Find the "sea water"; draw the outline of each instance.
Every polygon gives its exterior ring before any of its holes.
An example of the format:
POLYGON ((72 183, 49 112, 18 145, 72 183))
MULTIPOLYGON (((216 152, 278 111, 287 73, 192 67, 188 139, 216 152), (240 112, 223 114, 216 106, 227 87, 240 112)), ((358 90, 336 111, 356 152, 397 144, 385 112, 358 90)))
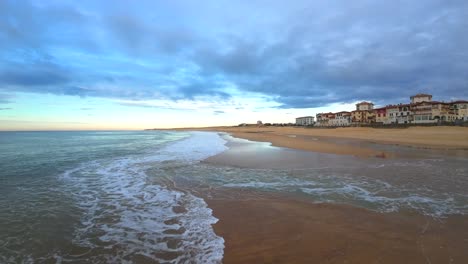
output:
MULTIPOLYGON (((208 132, 177 132, 141 131, 134 132, 0 132, 0 263, 81 263, 86 262, 109 263, 221 263, 224 252, 224 239, 214 232, 213 227, 217 220, 201 195, 208 198, 213 193, 236 190, 253 190, 298 195, 319 203, 343 203, 385 213, 406 210, 441 219, 453 215, 468 215, 468 160, 464 157, 433 156, 415 159, 365 159, 316 153, 319 163, 306 168, 253 168, 206 163, 200 161, 227 150, 226 143, 232 137, 208 132)), ((261 154, 258 143, 244 141, 254 149, 252 159, 261 154)), ((267 146, 270 150, 285 154, 284 149, 267 146)), ((294 152, 300 157, 306 154, 294 152)))
MULTIPOLYGON (((187 166, 225 150, 224 140, 212 133, 148 132, 5 132, 0 134, 0 263, 56 263, 67 262, 122 263, 146 262, 183 263, 220 263, 223 256, 224 240, 214 233, 212 226, 217 221, 203 199, 186 192, 169 188, 150 179, 146 173, 146 169, 164 164, 175 164, 187 166)), ((166 175, 155 175, 162 181, 166 175)))

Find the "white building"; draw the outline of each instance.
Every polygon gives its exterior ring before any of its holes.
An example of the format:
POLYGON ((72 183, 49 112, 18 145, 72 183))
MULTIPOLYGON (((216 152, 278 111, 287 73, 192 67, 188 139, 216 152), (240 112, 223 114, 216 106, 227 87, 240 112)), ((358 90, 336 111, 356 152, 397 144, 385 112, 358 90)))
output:
POLYGON ((359 111, 366 111, 373 110, 373 108, 374 104, 369 102, 363 101, 363 102, 356 104, 356 110, 359 111))
POLYGON ((302 126, 306 126, 313 125, 314 123, 314 117, 312 116, 307 116, 303 117, 300 117, 296 118, 296 125, 302 126))
POLYGON ((422 102, 428 102, 432 101, 432 95, 428 94, 417 94, 415 95, 410 97, 411 101, 411 104, 414 104, 422 102))
POLYGON ((389 123, 394 124, 405 124, 413 122, 412 117, 412 113, 409 104, 400 104, 398 105, 391 105, 386 107, 387 109, 387 114, 389 122, 389 123))
POLYGON ((343 111, 334 114, 334 118, 330 119, 329 121, 329 125, 332 126, 349 126, 351 122, 351 112, 343 111))

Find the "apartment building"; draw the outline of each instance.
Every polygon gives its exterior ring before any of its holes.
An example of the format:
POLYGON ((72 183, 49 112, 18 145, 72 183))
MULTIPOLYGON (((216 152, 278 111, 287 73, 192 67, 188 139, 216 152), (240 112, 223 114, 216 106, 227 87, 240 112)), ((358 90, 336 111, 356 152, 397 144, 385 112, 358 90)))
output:
POLYGON ((404 124, 411 123, 412 119, 411 109, 410 104, 399 104, 397 105, 390 105, 386 107, 387 115, 388 113, 388 124, 404 124))
POLYGON ((317 119, 316 119, 317 121, 315 125, 316 126, 330 126, 330 120, 335 118, 335 114, 330 112, 328 113, 320 113, 316 115, 317 119))
POLYGON ((387 108, 385 107, 380 108, 374 109, 375 116, 376 120, 376 123, 385 124, 390 124, 390 120, 387 114, 387 108))
POLYGON ((468 121, 468 101, 460 100, 459 101, 455 101, 450 103, 452 109, 454 110, 458 120, 468 121))
POLYGON ((357 124, 366 124, 375 123, 375 114, 373 110, 373 108, 374 104, 366 101, 356 104, 356 110, 352 111, 351 114, 351 122, 357 124))
MULTIPOLYGON (((440 122, 454 122, 458 120, 468 121, 468 101, 460 100, 448 103, 444 102, 432 101, 432 95, 428 94, 418 94, 410 97, 411 103, 407 104, 389 105, 379 108, 374 109, 374 103, 364 101, 356 104, 356 110, 350 112, 344 111, 333 113, 320 113, 316 115, 316 121, 315 126, 333 126, 333 127, 376 123, 385 124, 435 123, 440 122)), ((302 117, 296 119, 296 124, 300 125, 313 123, 313 117, 302 117), (309 118, 308 121, 303 118, 309 118)))
POLYGON ((329 120, 329 125, 332 126, 349 126, 351 122, 351 112, 343 111, 342 111, 334 114, 334 118, 330 119, 329 120))
POLYGON ((415 104, 411 105, 411 110, 413 114, 413 123, 434 123, 438 121, 434 119, 432 115, 432 102, 420 102, 415 104))
POLYGON ((296 118, 296 122, 295 124, 299 126, 309 126, 314 125, 314 117, 312 116, 303 116, 305 117, 300 117, 296 118))

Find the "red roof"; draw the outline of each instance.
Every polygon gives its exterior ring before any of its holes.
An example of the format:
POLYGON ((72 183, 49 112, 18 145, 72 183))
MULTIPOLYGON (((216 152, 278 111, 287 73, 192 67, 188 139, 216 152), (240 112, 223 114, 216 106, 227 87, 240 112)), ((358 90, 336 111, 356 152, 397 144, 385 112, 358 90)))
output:
POLYGON ((468 103, 468 101, 464 100, 458 100, 456 101, 449 102, 452 104, 463 103, 468 103))
POLYGON ((387 108, 387 106, 383 107, 377 108, 372 109, 374 110, 386 110, 387 108))

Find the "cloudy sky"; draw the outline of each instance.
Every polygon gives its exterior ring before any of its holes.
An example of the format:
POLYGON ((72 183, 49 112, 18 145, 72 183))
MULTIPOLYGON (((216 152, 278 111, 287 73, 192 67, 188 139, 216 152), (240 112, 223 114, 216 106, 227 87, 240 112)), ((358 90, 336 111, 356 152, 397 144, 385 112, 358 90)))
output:
POLYGON ((369 100, 379 105, 409 101, 409 95, 421 92, 433 94, 436 100, 468 99, 468 1, 433 0, 415 1, 317 1, 305 0, 276 1, 272 0, 226 1, 221 0, 205 1, 93 1, 35 1, 1 0, 0 5, 0 130, 23 129, 137 129, 144 128, 219 125, 232 125, 244 122, 293 122, 296 116, 313 115, 322 111, 353 110, 356 101, 369 100))

